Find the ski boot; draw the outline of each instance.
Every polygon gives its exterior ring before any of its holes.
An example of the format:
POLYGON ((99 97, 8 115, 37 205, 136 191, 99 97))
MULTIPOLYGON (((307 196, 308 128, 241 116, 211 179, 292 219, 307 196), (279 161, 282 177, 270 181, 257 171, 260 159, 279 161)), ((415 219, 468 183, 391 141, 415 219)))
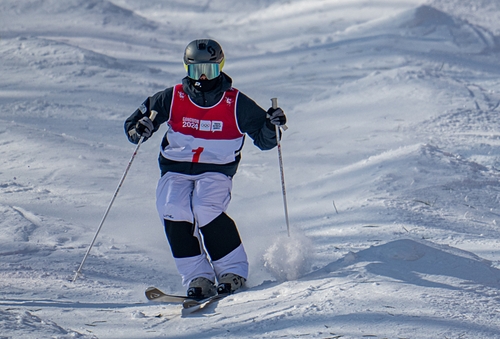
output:
POLYGON ((223 275, 218 279, 217 293, 220 294, 231 294, 245 286, 246 279, 242 277, 232 273, 228 273, 223 275))
POLYGON ((188 298, 200 300, 216 295, 216 287, 214 283, 208 279, 203 277, 199 277, 192 280, 191 281, 188 288, 187 293, 188 298))

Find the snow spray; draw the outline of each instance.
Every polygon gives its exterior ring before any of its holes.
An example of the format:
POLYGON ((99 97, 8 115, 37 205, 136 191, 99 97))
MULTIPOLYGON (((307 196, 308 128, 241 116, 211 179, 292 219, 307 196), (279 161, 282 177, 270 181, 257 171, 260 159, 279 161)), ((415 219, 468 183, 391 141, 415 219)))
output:
POLYGON ((274 243, 268 248, 263 257, 264 261, 264 265, 273 276, 273 277, 279 281, 288 281, 297 279, 309 272, 312 259, 313 248, 311 240, 304 235, 294 231, 292 236, 279 236, 274 243))

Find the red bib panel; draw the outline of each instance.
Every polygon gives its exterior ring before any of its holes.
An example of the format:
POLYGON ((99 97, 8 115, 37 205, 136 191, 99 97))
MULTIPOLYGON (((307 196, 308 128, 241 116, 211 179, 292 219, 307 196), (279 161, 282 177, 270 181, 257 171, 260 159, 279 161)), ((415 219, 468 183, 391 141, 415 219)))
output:
POLYGON ((234 161, 242 147, 244 136, 239 129, 236 118, 236 104, 239 90, 231 89, 225 92, 221 100, 215 105, 211 107, 201 107, 192 102, 188 95, 184 92, 181 84, 174 87, 170 113, 170 118, 168 122, 169 128, 166 135, 168 142, 167 148, 161 150, 163 157, 175 161, 226 164, 234 161))

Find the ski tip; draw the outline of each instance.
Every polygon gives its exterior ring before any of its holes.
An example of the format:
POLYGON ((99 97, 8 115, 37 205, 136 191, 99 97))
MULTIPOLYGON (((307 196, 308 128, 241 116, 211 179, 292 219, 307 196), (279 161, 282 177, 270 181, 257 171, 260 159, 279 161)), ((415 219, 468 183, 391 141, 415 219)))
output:
POLYGON ((154 287, 150 287, 146 289, 145 294, 146 298, 149 300, 154 300, 162 296, 163 294, 161 291, 154 287))

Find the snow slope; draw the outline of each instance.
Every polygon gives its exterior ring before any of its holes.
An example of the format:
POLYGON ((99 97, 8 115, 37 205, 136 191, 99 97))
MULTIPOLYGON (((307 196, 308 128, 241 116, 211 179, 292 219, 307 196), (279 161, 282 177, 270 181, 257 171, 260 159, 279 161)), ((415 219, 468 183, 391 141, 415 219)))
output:
POLYGON ((4 0, 0 2, 0 320, 0 338, 299 338, 500 338, 500 208, 500 140, 498 115, 500 108, 500 6, 496 0, 480 0, 468 3, 457 0, 303 0, 205 1, 183 0, 4 0), (229 214, 237 221, 250 261, 249 289, 229 297, 190 318, 181 318, 179 306, 146 303, 143 290, 152 284, 170 293, 184 293, 154 207, 154 191, 159 174, 156 158, 164 127, 142 147, 77 282, 71 282, 133 151, 123 132, 123 122, 147 96, 177 83, 184 75, 181 58, 186 43, 200 37, 216 38, 226 50, 226 70, 236 86, 266 108, 276 96, 290 119, 282 143, 292 237, 286 235, 276 150, 262 153, 248 141, 235 182, 229 214))

